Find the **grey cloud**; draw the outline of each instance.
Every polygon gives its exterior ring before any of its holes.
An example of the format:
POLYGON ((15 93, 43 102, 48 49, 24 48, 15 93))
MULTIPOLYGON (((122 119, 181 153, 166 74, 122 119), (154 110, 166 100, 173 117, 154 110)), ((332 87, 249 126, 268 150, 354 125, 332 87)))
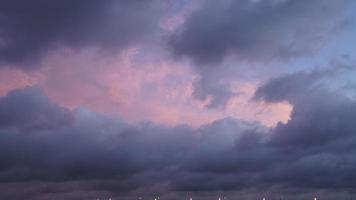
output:
POLYGON ((264 1, 241 0, 233 1, 229 0, 219 1, 208 0, 204 4, 201 9, 191 14, 187 19, 181 29, 170 38, 170 44, 175 55, 179 57, 188 56, 198 63, 197 67, 202 67, 214 65, 220 62, 225 56, 230 55, 236 56, 241 59, 253 61, 285 60, 290 58, 310 55, 316 51, 326 39, 335 34, 336 30, 343 28, 346 22, 342 15, 342 11, 345 7, 347 1, 318 0, 311 1, 303 0, 280 0, 264 1))
POLYGON ((270 172, 263 175, 264 179, 271 181, 276 181, 287 182, 293 186, 297 185, 306 187, 331 188, 352 188, 355 180, 355 174, 352 167, 356 160, 351 156, 355 151, 354 144, 356 141, 355 128, 352 121, 356 116, 356 101, 345 93, 341 88, 333 89, 331 86, 335 77, 330 80, 329 77, 340 71, 340 67, 323 70, 315 70, 311 72, 303 72, 287 75, 273 79, 263 85, 256 91, 255 98, 268 102, 289 101, 293 106, 293 111, 291 114, 291 119, 286 123, 280 123, 271 132, 271 137, 268 145, 278 150, 283 155, 292 158, 288 164, 282 162, 270 172), (327 81, 323 83, 322 79, 327 79, 327 81))
POLYGON ((292 188, 299 189, 300 193, 323 189, 330 191, 351 191, 355 186, 355 161, 354 157, 356 140, 353 120, 356 116, 356 102, 341 93, 338 95, 324 88, 314 95, 324 93, 321 97, 299 93, 304 97, 293 102, 293 112, 289 123, 282 123, 271 129, 255 123, 245 122, 230 118, 219 120, 195 129, 185 125, 168 127, 147 123, 129 124, 122 120, 91 112, 83 109, 69 110, 52 103, 38 88, 26 88, 22 90, 15 90, 0 99, 0 182, 1 198, 11 198, 11 187, 20 188, 27 184, 32 186, 25 193, 15 195, 19 200, 25 195, 30 199, 82 199, 108 195, 130 199, 130 195, 150 195, 154 193, 189 192, 199 193, 218 191, 245 191, 251 189, 269 190, 272 185, 282 186, 286 192, 292 188))
MULTIPOLYGON (((181 58, 187 57, 194 61, 195 67, 202 78, 195 85, 194 98, 205 101, 208 96, 212 98, 212 102, 206 106, 210 108, 222 108, 235 95, 229 87, 229 80, 226 80, 228 76, 243 74, 247 75, 252 69, 248 68, 243 70, 240 65, 246 61, 250 63, 263 64, 275 61, 287 61, 295 58, 311 56, 316 52, 335 35, 346 27, 348 19, 342 14, 349 4, 348 0, 337 1, 327 0, 285 0, 281 1, 275 0, 270 1, 266 0, 257 1, 249 0, 227 0, 219 1, 209 0, 204 2, 200 9, 188 16, 184 24, 169 39, 168 45, 171 49, 174 56, 181 58), (235 62, 232 68, 228 70, 223 61, 227 56, 242 61, 240 64, 235 62)), ((259 73, 265 71, 259 69, 259 73)))
POLYGON ((305 94, 314 96, 323 95, 321 93, 325 92, 325 86, 329 85, 329 87, 336 82, 332 80, 336 77, 341 75, 346 72, 351 72, 355 68, 348 64, 335 63, 336 67, 330 67, 326 68, 314 69, 310 71, 304 71, 298 72, 291 74, 282 75, 278 77, 273 78, 264 83, 259 87, 257 89, 254 95, 253 100, 263 100, 267 102, 276 102, 287 101, 293 104, 301 98, 305 98, 305 94))
POLYGON ((273 79, 258 88, 255 94, 254 100, 259 99, 268 102, 272 102, 287 101, 293 105, 293 110, 291 114, 291 120, 285 124, 279 124, 273 131, 274 133, 272 138, 273 144, 277 146, 282 145, 284 150, 292 151, 295 149, 305 149, 307 151, 328 151, 331 149, 336 152, 341 152, 346 150, 354 140, 354 129, 350 120, 356 117, 356 108, 355 99, 351 97, 344 91, 342 86, 337 87, 336 89, 332 87, 334 81, 336 77, 340 77, 340 72, 351 72, 351 67, 336 67, 322 70, 316 70, 309 72, 302 72, 290 74, 273 79))
POLYGON ((13 64, 26 69, 37 66, 43 56, 59 47, 67 47, 76 49, 80 49, 86 47, 95 47, 101 49, 105 52, 116 51, 126 47, 131 44, 136 44, 148 39, 156 32, 159 24, 158 21, 162 13, 162 8, 158 1, 121 1, 110 0, 106 1, 94 0, 82 0, 72 1, 68 0, 58 1, 37 0, 33 1, 19 0, 3 0, 0 4, 0 64, 4 65, 8 64, 13 65, 13 64))
POLYGON ((2 185, 11 182, 20 183, 33 181, 46 182, 92 181, 93 187, 108 191, 118 192, 123 191, 127 192, 151 184, 152 178, 159 184, 168 180, 178 172, 181 165, 188 164, 187 171, 190 167, 189 162, 193 162, 196 151, 199 158, 210 152, 215 153, 213 146, 219 143, 218 149, 222 150, 228 145, 234 147, 233 138, 244 130, 256 125, 229 119, 223 120, 198 130, 183 125, 172 128, 145 123, 139 124, 128 124, 122 121, 80 109, 72 111, 61 107, 51 102, 39 89, 30 87, 22 90, 15 90, 0 99, 0 144, 1 148, 0 157, 2 161, 0 165, 0 181, 2 185), (214 129, 225 131, 218 134, 214 129), (225 135, 225 139, 220 136, 225 135))
POLYGON ((193 97, 201 101, 207 101, 206 109, 207 108, 214 109, 224 107, 232 97, 233 97, 239 94, 237 94, 232 91, 231 90, 230 84, 217 81, 206 76, 202 76, 201 78, 194 82, 193 87, 194 85, 193 97))
MULTIPOLYGON (((356 141, 355 128, 353 121, 356 116, 356 102, 354 97, 350 97, 343 89, 342 85, 335 84, 341 76, 339 72, 345 72, 345 68, 332 68, 324 70, 317 70, 310 72, 302 72, 275 78, 261 86, 257 91, 256 98, 264 100, 268 102, 287 101, 293 105, 293 109, 290 120, 286 123, 281 123, 264 134, 262 130, 251 128, 240 135, 235 141, 235 150, 227 148, 217 154, 210 153, 206 158, 200 157, 192 169, 194 173, 190 172, 185 176, 179 176, 176 184, 184 189, 200 190, 199 189, 211 190, 218 187, 228 190, 233 188, 238 189, 244 188, 250 185, 263 188, 269 185, 281 185, 285 187, 309 189, 343 190, 353 192, 355 176, 354 167, 355 160, 353 156, 355 149, 354 145, 356 141), (188 186, 183 183, 188 182, 188 186)), ((350 73, 348 66, 346 72, 350 73)))

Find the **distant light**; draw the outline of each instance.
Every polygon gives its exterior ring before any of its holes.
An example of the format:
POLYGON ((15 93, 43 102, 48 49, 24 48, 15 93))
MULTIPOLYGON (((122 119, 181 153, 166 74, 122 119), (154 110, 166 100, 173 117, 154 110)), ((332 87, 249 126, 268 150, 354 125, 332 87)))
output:
POLYGON ((317 197, 314 197, 314 200, 317 200, 317 197))
POLYGON ((264 198, 263 196, 262 200, 266 200, 265 196, 264 198))

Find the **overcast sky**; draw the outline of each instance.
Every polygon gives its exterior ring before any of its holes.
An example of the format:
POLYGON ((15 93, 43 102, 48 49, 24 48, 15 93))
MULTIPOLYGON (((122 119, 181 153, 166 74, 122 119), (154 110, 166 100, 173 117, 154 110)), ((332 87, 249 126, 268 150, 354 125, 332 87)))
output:
POLYGON ((132 0, 0 0, 0 199, 27 200, 79 200, 111 198, 116 199, 152 199, 159 194, 164 199, 217 199, 219 195, 232 199, 260 199, 264 196, 269 198, 310 199, 317 195, 321 199, 350 199, 356 192, 356 75, 356 2, 349 0, 132 0))

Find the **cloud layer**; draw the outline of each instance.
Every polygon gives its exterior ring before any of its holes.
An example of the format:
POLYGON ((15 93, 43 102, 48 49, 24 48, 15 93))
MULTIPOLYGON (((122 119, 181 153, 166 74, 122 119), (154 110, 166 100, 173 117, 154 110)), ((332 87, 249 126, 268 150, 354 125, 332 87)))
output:
MULTIPOLYGON (((256 99, 273 95, 277 94, 280 101, 292 101, 294 106, 290 121, 286 123, 280 123, 275 128, 269 129, 257 123, 245 122, 230 118, 222 119, 195 129, 185 125, 170 127, 159 126, 149 123, 129 124, 122 120, 91 112, 83 109, 69 110, 52 103, 39 89, 31 87, 20 90, 14 90, 0 100, 0 145, 2 149, 0 154, 1 164, 0 181, 4 184, 12 183, 17 187, 26 182, 33 181, 46 183, 59 182, 64 188, 59 194, 69 192, 65 185, 80 181, 77 186, 95 196, 104 191, 122 195, 137 191, 144 193, 166 191, 189 191, 193 192, 231 190, 264 189, 280 186, 285 188, 343 190, 354 188, 356 183, 355 165, 356 161, 354 157, 356 140, 353 120, 356 116, 356 100, 342 92, 336 93, 328 88, 314 87, 306 79, 313 75, 315 81, 322 79, 329 71, 324 73, 294 74, 276 78, 261 86, 256 95, 256 99), (266 89, 273 86, 276 80, 282 85, 293 84, 297 91, 285 90, 275 86, 273 94, 266 89), (296 81, 289 82, 292 76, 296 81), (298 88, 310 88, 305 91, 298 88)), ((44 191, 37 187, 31 196, 43 196, 51 194, 51 189, 44 191)))
POLYGON ((35 0, 30 2, 21 0, 5 0, 0 3, 0 66, 8 64, 24 68, 38 67, 39 63, 46 54, 59 48, 68 48, 81 49, 85 47, 99 48, 107 52, 117 51, 130 45, 146 42, 157 30, 159 25, 158 21, 162 14, 162 7, 155 1, 117 1, 109 0, 104 2, 96 0, 72 1, 68 0, 60 1, 35 0))
POLYGON ((309 55, 317 50, 323 41, 331 35, 335 34, 336 30, 342 27, 345 22, 342 15, 342 9, 345 5, 347 1, 327 1, 323 0, 307 1, 286 0, 258 1, 244 0, 232 1, 228 0, 220 1, 211 1, 207 0, 201 9, 187 18, 181 30, 171 37, 171 45, 175 54, 180 57, 187 56, 199 63, 203 67, 222 61, 225 56, 230 55, 236 56, 244 60, 259 61, 287 59, 296 57, 309 55))
POLYGON ((210 96, 211 102, 206 108, 220 108, 225 106, 234 95, 229 86, 229 76, 237 76, 248 75, 251 71, 255 71, 251 63, 257 63, 259 72, 271 70, 267 63, 283 62, 312 56, 318 53, 321 48, 347 27, 348 19, 343 12, 350 2, 346 0, 339 1, 319 0, 310 1, 304 0, 273 0, 269 1, 263 0, 225 0, 221 1, 207 0, 202 4, 201 8, 187 17, 183 25, 169 37, 169 46, 175 57, 182 58, 187 58, 195 63, 195 67, 202 78, 195 86, 196 99, 206 101, 210 96), (226 66, 226 60, 233 63, 229 70, 226 66), (246 62, 251 67, 243 68, 246 62))
POLYGON ((230 199, 261 199, 264 195, 278 200, 282 196, 292 200, 306 198, 316 195, 322 199, 350 199, 356 185, 356 127, 354 121, 356 117, 356 87, 352 57, 342 53, 352 51, 354 28, 347 25, 356 17, 353 11, 356 4, 348 0, 239 0, 205 1, 183 0, 163 1, 159 0, 141 1, 107 0, 48 1, 2 0, 0 7, 0 199, 54 200, 119 198, 124 199, 151 198, 155 195, 162 195, 162 199, 180 199, 193 195, 195 200, 216 199, 216 195, 228 195, 230 199), (328 62, 341 57, 342 61, 328 62), (332 66, 315 68, 321 65, 332 66))

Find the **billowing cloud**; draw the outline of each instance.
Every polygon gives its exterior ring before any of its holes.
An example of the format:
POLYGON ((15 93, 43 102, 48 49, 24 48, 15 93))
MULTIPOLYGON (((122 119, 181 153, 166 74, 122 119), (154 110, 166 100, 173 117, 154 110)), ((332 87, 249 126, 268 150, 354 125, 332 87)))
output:
POLYGON ((352 121, 356 116, 356 103, 355 98, 346 91, 344 86, 336 88, 330 87, 334 84, 329 79, 326 84, 321 84, 322 80, 334 75, 341 68, 333 68, 325 70, 315 70, 311 72, 299 73, 282 76, 271 80, 257 90, 256 95, 256 99, 263 99, 266 101, 288 101, 293 102, 294 107, 291 116, 291 120, 284 124, 280 123, 272 132, 270 145, 278 149, 286 156, 294 154, 293 162, 286 164, 280 164, 273 170, 276 177, 269 175, 264 178, 271 179, 276 178, 281 181, 288 182, 293 185, 304 185, 305 187, 338 188, 351 188, 354 183, 355 174, 352 168, 356 161, 352 156, 355 151, 354 145, 356 141, 355 130, 352 121))
POLYGON ((0 64, 4 65, 9 64, 25 68, 29 68, 39 66, 38 63, 48 52, 53 51, 60 47, 79 49, 86 47, 92 47, 101 49, 105 52, 119 50, 133 44, 137 44, 148 40, 158 30, 160 17, 162 14, 162 6, 156 1, 116 1, 110 0, 106 1, 90 0, 69 1, 71 0, 57 1, 36 0, 31 2, 20 0, 5 0, 0 2, 0 64))
POLYGON ((31 200, 110 199, 136 199, 140 196, 146 199, 158 194, 164 199, 182 199, 191 194, 195 200, 208 200, 227 194, 228 198, 259 199, 263 196, 278 199, 282 196, 291 200, 306 198, 316 195, 322 199, 347 199, 355 192, 356 182, 356 127, 354 121, 356 117, 356 86, 352 56, 343 56, 353 50, 351 37, 356 30, 347 29, 335 40, 330 40, 355 16, 349 0, 336 1, 326 0, 285 0, 159 1, 115 1, 78 0, 74 2, 66 0, 56 2, 41 0, 30 1, 4 0, 0 5, 0 199, 31 200), (187 57, 188 59, 172 59, 172 53, 178 58, 187 57), (344 65, 336 59, 342 57, 344 65))
MULTIPOLYGON (((1 161, 0 185, 7 188, 10 183, 17 187, 34 180, 31 196, 57 195, 71 197, 96 197, 102 195, 137 195, 137 193, 148 195, 155 192, 189 191, 197 193, 207 191, 241 191, 259 188, 265 190, 274 186, 297 189, 306 192, 306 188, 318 190, 323 189, 342 191, 355 187, 355 162, 354 156, 356 139, 352 120, 356 117, 356 101, 342 92, 338 93, 317 87, 319 92, 295 95, 304 97, 293 102, 293 110, 290 121, 282 123, 271 129, 256 123, 240 121, 232 118, 224 119, 196 128, 185 125, 168 127, 147 123, 130 124, 122 120, 81 109, 69 110, 52 103, 39 89, 33 88, 12 91, 0 100, 0 142, 2 150, 0 154, 1 161), (70 193, 70 186, 74 183, 82 193, 70 193), (46 190, 40 183, 47 184, 46 190), (60 185, 60 189, 53 189, 60 185)), ((301 87, 308 87, 309 83, 302 79, 301 87)), ((303 77, 303 73, 290 76, 303 77)))
POLYGON ((221 61, 228 55, 236 56, 240 59, 254 61, 283 60, 296 57, 309 55, 317 50, 325 39, 334 34, 338 29, 342 28, 345 22, 342 15, 342 9, 346 5, 346 1, 333 1, 317 0, 313 1, 285 0, 281 1, 277 0, 267 1, 263 0, 257 1, 247 0, 229 1, 231 0, 219 1, 211 1, 207 0, 201 9, 191 14, 186 20, 180 31, 178 31, 171 37, 170 44, 175 55, 179 57, 188 56, 198 63, 198 66, 204 67, 221 61))
POLYGON ((267 1, 240 0, 234 1, 228 0, 218 1, 208 0, 203 2, 200 8, 186 17, 184 22, 170 37, 168 42, 174 56, 181 58, 188 58, 194 61, 195 68, 202 78, 195 85, 195 98, 205 101, 210 96, 211 102, 206 108, 223 108, 235 96, 229 87, 232 81, 242 74, 249 78, 250 71, 257 72, 263 74, 269 68, 275 68, 267 63, 285 62, 314 55, 338 33, 342 32, 347 26, 348 18, 344 13, 349 1, 341 1, 317 0, 313 1, 285 0, 281 1, 277 0, 267 1), (255 63, 258 67, 252 67, 255 63), (243 67, 248 63, 248 67, 243 67))
POLYGON ((80 109, 72 111, 53 104, 38 88, 26 88, 22 90, 14 90, 0 100, 0 125, 1 149, 0 157, 3 161, 0 166, 1 170, 0 177, 1 183, 38 181, 53 182, 87 181, 95 187, 102 187, 102 190, 113 191, 130 191, 147 185, 154 178, 157 184, 172 180, 176 173, 180 171, 184 172, 181 165, 187 165, 194 160, 193 156, 202 157, 201 153, 215 152, 215 148, 209 149, 219 143, 216 150, 220 151, 228 146, 233 148, 234 144, 233 139, 245 130, 257 125, 226 119, 198 130, 185 125, 169 128, 148 123, 136 124, 128 124, 121 120, 112 118, 80 109), (226 130, 226 132, 219 134, 209 129, 226 130), (227 137, 221 138, 222 134, 227 137))
POLYGON ((214 85, 214 80, 209 87, 202 88, 199 94, 192 87, 199 87, 196 75, 190 66, 168 60, 153 61, 139 60, 142 51, 135 49, 125 50, 116 57, 98 55, 96 50, 84 50, 79 53, 72 51, 64 51, 53 53, 43 61, 42 68, 30 72, 12 68, 8 69, 0 69, 0 96, 6 95, 8 91, 33 85, 42 88, 47 96, 55 103, 67 108, 86 107, 92 111, 120 116, 128 122, 135 122, 147 120, 157 124, 174 125, 185 123, 196 127, 229 116, 245 120, 256 120, 268 126, 273 126, 279 121, 287 121, 291 109, 289 105, 284 103, 269 104, 247 101, 251 98, 257 83, 247 83, 240 82, 235 85, 227 84, 222 82, 219 86, 214 85), (211 96, 199 96, 208 91, 214 91, 222 96, 218 99, 211 99, 211 96), (225 109, 221 109, 221 103, 232 97, 225 109), (206 109, 207 105, 216 109, 206 109), (232 88, 234 92, 227 90, 232 88))

